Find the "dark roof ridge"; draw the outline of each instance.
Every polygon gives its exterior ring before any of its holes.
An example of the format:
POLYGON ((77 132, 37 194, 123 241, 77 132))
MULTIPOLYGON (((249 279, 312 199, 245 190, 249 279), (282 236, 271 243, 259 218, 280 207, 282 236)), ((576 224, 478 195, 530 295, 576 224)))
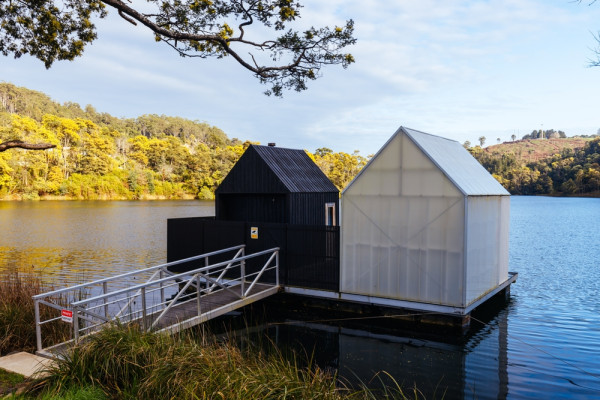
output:
POLYGON ((337 188, 312 160, 308 155, 305 150, 279 147, 274 146, 250 145, 259 156, 275 174, 277 177, 290 192, 299 193, 324 192, 340 192, 337 188))

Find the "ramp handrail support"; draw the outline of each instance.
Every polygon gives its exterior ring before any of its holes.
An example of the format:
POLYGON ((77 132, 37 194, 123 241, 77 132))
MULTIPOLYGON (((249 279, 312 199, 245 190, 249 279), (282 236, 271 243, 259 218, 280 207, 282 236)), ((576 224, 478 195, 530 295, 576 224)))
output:
MULTIPOLYGON (((136 297, 140 295, 143 289, 139 289, 121 309, 115 316, 115 318, 118 318, 125 310, 129 308, 134 301, 136 297)), ((161 268, 156 271, 145 283, 152 282, 156 276, 160 274, 162 276, 163 269, 161 268)), ((104 298, 104 304, 106 304, 108 298, 104 298)), ((106 292, 105 290, 103 294, 107 294, 107 290, 106 292)), ((164 272, 171 273, 168 270, 164 272)))
POLYGON ((39 303, 58 309, 70 308, 73 313, 73 339, 76 344, 79 340, 82 332, 90 331, 106 322, 119 320, 128 321, 137 319, 141 324, 142 329, 149 331, 153 329, 164 315, 175 305, 191 286, 195 285, 199 313, 202 295, 224 290, 231 292, 241 299, 246 297, 266 271, 275 269, 275 286, 279 286, 279 248, 273 248, 245 256, 245 244, 221 250, 123 274, 33 296, 36 316, 36 336, 38 351, 43 349, 42 344, 41 325, 61 318, 54 318, 44 321, 40 321, 39 303), (43 300, 49 297, 94 286, 102 284, 102 294, 76 301, 67 301, 68 305, 53 304, 43 300), (111 281, 124 278, 155 271, 146 282, 109 292, 107 284, 111 281), (167 270, 167 267, 201 259, 205 260, 203 267, 177 274, 167 270), (246 260, 264 255, 271 253, 269 258, 259 271, 246 275, 246 260), (207 257, 237 250, 232 259, 210 265, 207 257), (173 297, 165 302, 164 289, 177 285, 179 289, 173 297), (109 306, 124 301, 128 301, 113 317, 109 316, 109 306), (227 272, 240 266, 240 278, 225 278, 227 272), (147 295, 160 290, 160 299, 158 303, 152 301, 148 304, 147 295), (238 293, 231 289, 239 284, 242 288, 238 293), (135 306, 137 298, 141 298, 141 308, 135 306), (80 319, 92 323, 80 326, 80 319), (157 318, 152 314, 161 311, 157 318), (99 308, 105 308, 97 312, 91 312, 99 308), (130 308, 129 314, 124 312, 130 308), (269 265, 275 260, 274 266, 269 265))
POLYGON ((246 298, 265 271, 276 268, 276 286, 278 286, 278 260, 279 248, 271 249, 238 258, 234 261, 240 261, 240 282, 230 286, 228 285, 232 282, 238 282, 235 280, 230 280, 222 283, 221 279, 226 271, 231 268, 231 263, 225 267, 217 279, 209 277, 210 269, 217 268, 226 263, 220 263, 186 273, 186 275, 194 274, 187 279, 187 283, 179 291, 175 297, 171 302, 157 317, 151 326, 143 329, 148 331, 152 330, 174 305, 181 296, 194 281, 199 282, 201 277, 212 284, 209 288, 201 289, 199 284, 197 284, 197 293, 198 311, 200 314, 201 295, 211 293, 215 286, 232 293, 237 297, 241 299, 246 298), (245 260, 254 257, 270 253, 272 254, 262 267, 260 271, 246 275, 245 272, 245 260), (245 286, 246 278, 253 276, 256 275, 249 287, 245 291, 245 286), (238 285, 242 286, 239 294, 230 288, 238 285), (276 261, 275 265, 269 268, 269 266, 274 258, 276 261))
POLYGON ((155 327, 159 320, 172 308, 191 285, 200 277, 213 284, 210 288, 206 289, 197 288, 197 293, 212 292, 215 286, 219 286, 221 289, 230 291, 240 298, 246 297, 265 271, 275 268, 278 270, 278 259, 279 248, 273 248, 249 255, 245 255, 241 257, 207 266, 173 276, 171 276, 119 290, 108 294, 104 294, 75 302, 71 304, 83 312, 81 306, 100 300, 104 300, 108 297, 126 293, 137 290, 136 295, 130 299, 128 304, 132 303, 134 299, 140 291, 144 293, 142 300, 142 327, 146 330, 150 330, 155 327), (232 291, 228 285, 236 280, 229 280, 223 283, 208 276, 211 270, 224 266, 225 267, 219 276, 222 278, 227 269, 231 269, 234 261, 240 261, 240 265, 248 259, 263 255, 272 253, 270 257, 259 272, 246 275, 244 269, 244 275, 241 274, 240 285, 245 282, 247 277, 255 275, 256 276, 248 289, 238 294, 232 291), (149 286, 163 283, 174 279, 179 279, 181 283, 186 282, 169 304, 160 314, 149 327, 146 322, 147 306, 146 308, 145 289, 149 286), (273 259, 277 260, 275 267, 267 268, 273 259), (181 275, 190 277, 187 279, 181 279, 181 275))
POLYGON ((117 280, 138 274, 149 272, 156 269, 162 269, 188 262, 224 253, 230 251, 237 250, 245 247, 245 245, 239 245, 228 248, 183 259, 151 267, 140 269, 114 276, 76 285, 40 294, 33 296, 33 299, 41 298, 76 290, 92 286, 95 286, 101 283, 117 280))
MULTIPOLYGON (((278 251, 275 251, 270 257, 265 264, 261 269, 253 281, 248 288, 246 292, 245 293, 242 285, 242 297, 245 297, 250 293, 252 289, 255 285, 258 280, 267 269, 267 267, 276 256, 277 253, 278 255, 278 251)), ((245 276, 242 276, 242 283, 245 279, 245 276)), ((278 265, 276 265, 277 270, 278 269, 278 265)))
MULTIPOLYGON (((73 325, 74 331, 76 326, 75 319, 81 313, 74 307, 76 302, 63 299, 62 303, 68 304, 54 304, 50 302, 52 296, 63 295, 70 292, 75 295, 81 295, 81 291, 94 287, 101 286, 103 295, 107 296, 103 298, 105 318, 108 316, 108 306, 113 303, 106 300, 116 292, 108 293, 108 283, 115 281, 122 282, 123 279, 133 277, 155 271, 147 281, 148 282, 154 279, 159 273, 161 284, 161 300, 164 304, 164 288, 161 282, 170 280, 167 278, 163 278, 164 274, 172 276, 175 274, 167 269, 169 267, 189 262, 199 260, 204 258, 206 266, 209 257, 237 250, 235 258, 240 254, 244 254, 245 244, 235 246, 175 261, 133 271, 68 287, 47 292, 32 296, 34 301, 36 332, 36 344, 39 352, 43 349, 42 344, 42 338, 41 325, 60 319, 62 317, 52 318, 41 322, 40 303, 49 306, 58 310, 69 309, 73 312, 73 325), (44 301, 45 298, 50 301, 44 301)), ((135 297, 134 295, 123 309, 127 309, 131 304, 135 297)), ((136 285, 139 291, 141 294, 141 289, 140 285, 136 285)), ((74 338, 78 336, 78 334, 74 334, 74 338)), ((121 309, 119 316, 123 311, 121 309)))
MULTIPOLYGON (((120 294, 124 294, 145 287, 175 279, 180 279, 180 277, 194 274, 226 265, 231 262, 230 260, 189 271, 150 282, 143 283, 109 293, 105 295, 99 295, 71 303, 73 305, 83 305, 90 302, 104 299, 105 297, 109 297, 120 294)), ((235 261, 240 261, 245 260, 280 250, 277 248, 271 248, 273 249, 266 250, 237 258, 235 261)))

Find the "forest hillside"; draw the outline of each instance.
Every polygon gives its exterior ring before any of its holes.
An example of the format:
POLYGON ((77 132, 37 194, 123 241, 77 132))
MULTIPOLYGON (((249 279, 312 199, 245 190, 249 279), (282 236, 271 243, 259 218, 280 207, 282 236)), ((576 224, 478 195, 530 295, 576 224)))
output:
POLYGON ((567 137, 565 138, 537 139, 525 139, 488 146, 483 149, 486 153, 494 157, 501 157, 507 154, 515 156, 516 160, 524 164, 540 161, 551 157, 564 151, 576 151, 582 148, 594 138, 592 137, 567 137))
MULTIPOLYGON (((57 146, 51 150, 35 151, 16 149, 0 152, 0 199, 172 199, 189 198, 212 199, 216 188, 251 142, 228 137, 222 130, 205 122, 161 115, 145 115, 135 118, 119 118, 97 111, 90 105, 83 107, 73 102, 57 103, 45 94, 7 83, 0 83, 0 143, 12 140, 21 140, 31 143, 49 143, 57 146)), ((312 153, 307 152, 338 188, 343 188, 369 160, 357 152, 350 154, 323 148, 312 153)))
POLYGON ((482 148, 478 146, 467 148, 473 156, 512 194, 532 195, 536 194, 555 195, 600 196, 600 138, 597 134, 586 137, 573 137, 542 139, 524 139, 482 148))
MULTIPOLYGON (((41 151, 14 149, 0 152, 0 200, 21 199, 175 199, 187 198, 213 199, 215 189, 251 142, 230 137, 220 129, 205 122, 161 115, 143 115, 136 118, 119 118, 97 111, 90 105, 83 107, 73 102, 57 103, 45 94, 6 83, 0 83, 0 143, 12 140, 21 140, 31 143, 49 143, 55 145, 53 149, 41 151)), ((522 139, 487 147, 465 145, 474 157, 512 194, 580 195, 600 196, 600 136, 568 137, 561 131, 534 131, 522 139)), ((308 154, 341 191, 370 159, 356 151, 351 154, 320 148, 308 154)))

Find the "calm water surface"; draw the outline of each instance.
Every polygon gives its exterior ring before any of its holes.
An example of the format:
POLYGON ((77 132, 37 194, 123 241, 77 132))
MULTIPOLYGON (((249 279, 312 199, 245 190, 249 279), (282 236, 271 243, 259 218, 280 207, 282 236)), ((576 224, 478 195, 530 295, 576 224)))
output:
MULTIPOLYGON (((466 338, 426 337, 407 333, 385 334, 365 328, 305 320, 291 316, 281 323, 268 323, 264 329, 281 346, 301 343, 304 348, 313 349, 321 366, 338 370, 349 379, 367 381, 379 370, 386 370, 399 382, 409 387, 415 383, 429 398, 440 398, 445 390, 445 399, 547 398, 600 399, 600 229, 600 199, 527 197, 512 197, 511 204, 510 269, 519 272, 519 279, 512 287, 511 300, 504 308, 483 320, 483 326, 475 320, 473 330, 466 338)), ((161 263, 166 260, 166 218, 213 215, 213 203, 193 201, 162 202, 0 202, 0 272, 31 267, 40 272, 53 284, 76 283, 132 269, 161 263)))
POLYGON ((214 203, 197 201, 72 201, 10 202, 0 201, 0 271, 31 268, 45 276, 48 282, 60 285, 79 283, 136 269, 166 262, 166 218, 214 215, 214 203))

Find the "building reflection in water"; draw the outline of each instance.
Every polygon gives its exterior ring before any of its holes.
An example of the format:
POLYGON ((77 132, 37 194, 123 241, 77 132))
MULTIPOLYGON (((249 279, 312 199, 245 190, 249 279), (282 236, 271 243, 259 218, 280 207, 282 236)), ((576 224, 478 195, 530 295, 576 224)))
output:
MULTIPOLYGON (((410 332, 378 326, 362 325, 353 323, 352 326, 288 319, 273 321, 258 325, 249 325, 237 331, 241 342, 265 342, 264 335, 280 349, 301 355, 295 359, 309 359, 322 368, 339 376, 341 381, 354 386, 364 384, 373 389, 381 389, 383 384, 394 386, 399 383, 407 396, 415 386, 426 399, 506 399, 508 392, 507 354, 508 326, 508 309, 504 308, 491 317, 480 316, 472 325, 480 325, 464 336, 410 332)), ((236 319, 240 320, 246 317, 240 314, 236 319)), ((212 328, 224 321, 214 323, 212 328)))

